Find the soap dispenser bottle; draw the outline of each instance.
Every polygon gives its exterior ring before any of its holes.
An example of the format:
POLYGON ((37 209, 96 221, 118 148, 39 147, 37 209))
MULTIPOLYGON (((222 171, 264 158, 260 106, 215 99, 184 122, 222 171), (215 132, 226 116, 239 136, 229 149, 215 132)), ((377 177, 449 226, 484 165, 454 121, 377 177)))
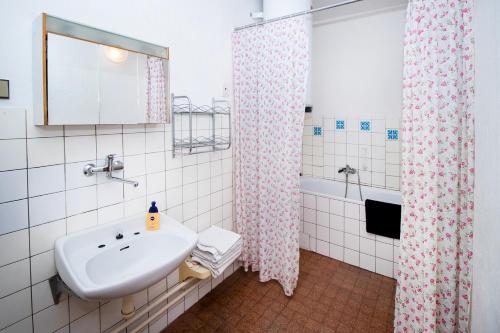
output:
POLYGON ((151 231, 158 230, 160 226, 160 216, 158 212, 158 208, 156 206, 156 202, 152 200, 151 206, 147 215, 146 220, 146 230, 151 231))

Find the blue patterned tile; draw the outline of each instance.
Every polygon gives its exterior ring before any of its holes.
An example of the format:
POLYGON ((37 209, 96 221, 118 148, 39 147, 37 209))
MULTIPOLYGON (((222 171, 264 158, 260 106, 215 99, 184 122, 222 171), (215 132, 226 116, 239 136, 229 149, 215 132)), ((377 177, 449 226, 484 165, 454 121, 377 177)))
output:
POLYGON ((341 130, 345 129, 345 121, 343 120, 336 120, 336 128, 337 130, 341 130))
POLYGON ((396 129, 388 129, 387 132, 387 139, 390 140, 398 140, 399 138, 399 131, 396 129))
POLYGON ((314 136, 321 136, 322 134, 322 127, 316 126, 314 127, 313 128, 313 132, 314 136))
POLYGON ((371 125, 370 121, 360 121, 360 130, 363 131, 370 131, 371 129, 371 125))

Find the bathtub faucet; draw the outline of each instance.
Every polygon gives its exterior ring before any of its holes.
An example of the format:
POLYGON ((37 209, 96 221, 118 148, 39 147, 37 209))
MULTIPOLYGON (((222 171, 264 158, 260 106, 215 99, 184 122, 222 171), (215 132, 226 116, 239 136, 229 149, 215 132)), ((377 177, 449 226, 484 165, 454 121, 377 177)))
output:
POLYGON ((360 176, 356 169, 351 167, 348 164, 344 167, 339 169, 337 173, 344 173, 345 175, 345 185, 346 183, 345 192, 345 198, 347 198, 349 179, 349 175, 352 174, 356 174, 357 172, 358 178, 358 185, 360 200, 363 201, 363 198, 361 189, 360 176))
POLYGON ((340 168, 338 171, 338 173, 345 173, 347 175, 351 174, 355 174, 356 173, 356 169, 353 168, 348 165, 347 164, 344 168, 340 168))

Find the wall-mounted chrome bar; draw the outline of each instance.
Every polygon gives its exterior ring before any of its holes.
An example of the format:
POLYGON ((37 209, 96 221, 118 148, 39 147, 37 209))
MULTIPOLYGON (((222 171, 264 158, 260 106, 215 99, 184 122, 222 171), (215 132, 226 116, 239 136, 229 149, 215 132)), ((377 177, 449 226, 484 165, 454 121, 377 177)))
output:
POLYGON ((291 14, 270 19, 259 22, 254 23, 234 28, 234 32, 248 28, 259 26, 264 24, 273 22, 281 20, 295 17, 314 13, 330 9, 347 5, 363 1, 365 0, 349 0, 325 6, 312 9, 291 14))

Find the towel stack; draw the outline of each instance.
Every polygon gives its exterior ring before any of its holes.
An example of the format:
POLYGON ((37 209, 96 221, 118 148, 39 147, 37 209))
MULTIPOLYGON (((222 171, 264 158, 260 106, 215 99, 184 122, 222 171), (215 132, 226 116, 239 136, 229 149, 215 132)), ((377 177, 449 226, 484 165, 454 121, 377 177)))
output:
POLYGON ((192 260, 201 264, 211 271, 212 276, 215 277, 219 276, 228 266, 240 256, 242 247, 242 241, 240 235, 230 231, 222 229, 216 226, 212 226, 199 234, 197 246, 193 251, 192 256, 192 260))

